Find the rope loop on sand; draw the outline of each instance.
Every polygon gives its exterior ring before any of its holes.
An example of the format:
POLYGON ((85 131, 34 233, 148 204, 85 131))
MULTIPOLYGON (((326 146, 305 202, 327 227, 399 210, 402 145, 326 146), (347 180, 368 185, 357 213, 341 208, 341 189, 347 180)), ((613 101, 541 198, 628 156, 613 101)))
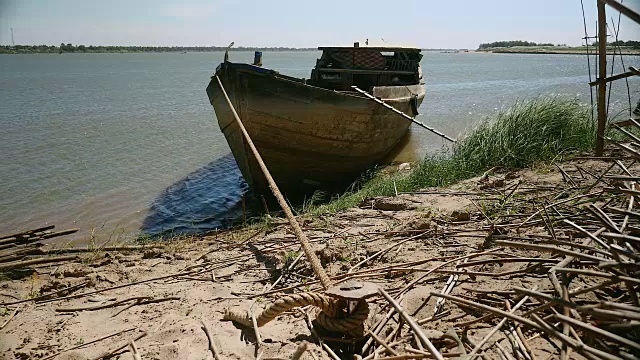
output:
MULTIPOLYGON (((352 313, 348 314, 340 309, 345 307, 342 301, 334 299, 319 293, 310 292, 290 295, 279 299, 267 307, 260 315, 256 317, 256 323, 260 327, 274 319, 282 313, 290 310, 295 307, 311 305, 320 309, 316 319, 319 325, 329 331, 334 331, 358 336, 363 334, 364 328, 364 323, 368 316, 369 312, 369 308, 366 301, 361 301, 352 313)), ((244 313, 234 309, 227 309, 222 320, 230 320, 247 327, 252 327, 251 313, 245 312, 244 313)))

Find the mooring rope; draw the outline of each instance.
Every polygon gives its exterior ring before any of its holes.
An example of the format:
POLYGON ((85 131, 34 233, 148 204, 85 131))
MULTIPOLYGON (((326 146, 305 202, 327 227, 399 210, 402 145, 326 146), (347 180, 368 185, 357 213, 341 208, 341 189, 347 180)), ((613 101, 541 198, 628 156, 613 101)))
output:
POLYGON ((408 120, 417 125, 455 144, 456 140, 433 128, 428 126, 421 122, 390 105, 378 98, 361 89, 354 85, 352 88, 356 91, 363 95, 367 98, 385 107, 408 120))
MULTIPOLYGON (((340 309, 344 309, 346 304, 342 301, 338 301, 322 294, 311 292, 309 293, 293 294, 279 299, 270 305, 256 317, 256 323, 260 327, 274 319, 279 315, 295 307, 310 305, 314 306, 320 309, 316 319, 321 326, 326 330, 357 335, 361 335, 364 329, 363 325, 369 314, 369 308, 366 301, 360 301, 357 307, 352 313, 348 314, 340 309)), ((234 309, 227 309, 222 320, 230 320, 248 327, 252 327, 252 321, 250 312, 241 312, 234 309)))

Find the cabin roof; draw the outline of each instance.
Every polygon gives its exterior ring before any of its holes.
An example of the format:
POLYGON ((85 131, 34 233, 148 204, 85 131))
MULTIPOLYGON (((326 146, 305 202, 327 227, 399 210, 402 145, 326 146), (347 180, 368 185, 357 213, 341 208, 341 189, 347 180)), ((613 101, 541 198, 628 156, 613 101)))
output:
POLYGON ((392 51, 413 52, 420 52, 422 49, 413 47, 393 46, 362 46, 357 47, 351 46, 336 46, 318 47, 318 50, 364 50, 373 51, 388 52, 392 51))

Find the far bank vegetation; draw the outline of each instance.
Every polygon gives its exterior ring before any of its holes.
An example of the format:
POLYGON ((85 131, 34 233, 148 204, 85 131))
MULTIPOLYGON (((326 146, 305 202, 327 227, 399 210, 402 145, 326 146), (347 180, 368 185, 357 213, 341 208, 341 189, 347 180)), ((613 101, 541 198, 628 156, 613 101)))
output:
MULTIPOLYGON (((510 52, 539 52, 546 49, 549 53, 560 53, 585 52, 587 45, 575 46, 567 46, 567 44, 538 43, 520 40, 512 40, 510 41, 498 41, 480 44, 477 51, 510 52)), ((640 41, 635 41, 631 40, 627 41, 621 40, 607 43, 608 51, 618 50, 635 54, 640 48, 640 41)), ((593 52, 598 44, 594 42, 588 46, 593 48, 593 52)))

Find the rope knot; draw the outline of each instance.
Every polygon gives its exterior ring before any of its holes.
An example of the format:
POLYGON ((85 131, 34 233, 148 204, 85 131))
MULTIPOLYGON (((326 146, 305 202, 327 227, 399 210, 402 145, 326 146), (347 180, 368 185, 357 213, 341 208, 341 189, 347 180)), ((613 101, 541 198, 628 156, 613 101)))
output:
MULTIPOLYGON (((316 320, 320 326, 326 330, 349 334, 355 336, 361 336, 364 332, 364 323, 368 316, 369 312, 369 308, 366 301, 361 301, 353 312, 349 314, 345 311, 346 307, 346 302, 342 300, 335 300, 325 295, 313 292, 296 294, 286 296, 277 300, 266 308, 260 315, 256 317, 256 323, 260 327, 274 319, 279 315, 295 307, 310 305, 316 307, 320 310, 316 316, 316 320)), ((222 320, 230 320, 247 327, 252 327, 251 314, 248 312, 241 312, 235 309, 227 309, 222 320)))

